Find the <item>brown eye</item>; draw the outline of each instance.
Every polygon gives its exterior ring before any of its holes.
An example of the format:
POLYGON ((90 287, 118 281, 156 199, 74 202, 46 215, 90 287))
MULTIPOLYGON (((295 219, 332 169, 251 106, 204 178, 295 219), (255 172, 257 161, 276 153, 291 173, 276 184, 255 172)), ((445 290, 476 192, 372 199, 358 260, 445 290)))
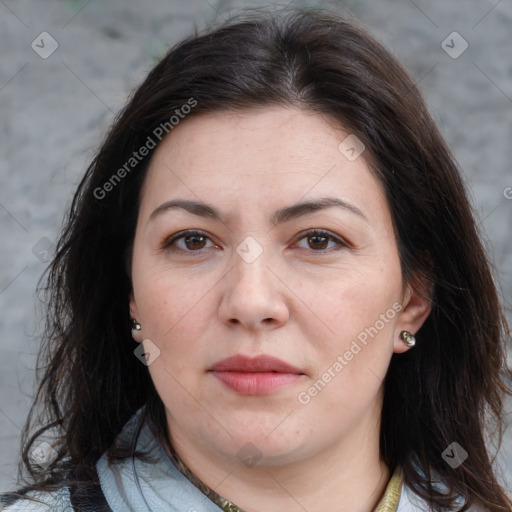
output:
POLYGON ((180 251, 187 253, 201 253, 203 249, 207 248, 206 244, 210 240, 207 235, 200 231, 190 230, 178 234, 165 241, 162 247, 165 251, 176 252, 180 251))
POLYGON ((302 240, 306 239, 308 247, 307 248, 311 249, 315 252, 331 252, 330 249, 334 249, 342 247, 346 247, 349 245, 337 237, 326 231, 318 230, 311 230, 307 233, 298 240, 302 240), (330 242, 334 243, 334 247, 332 246, 329 248, 328 246, 330 242))
POLYGON ((185 237, 184 238, 184 242, 185 246, 189 249, 201 249, 204 247, 205 243, 206 237, 205 237, 201 235, 190 235, 185 237))
POLYGON ((328 243, 328 237, 319 235, 313 235, 308 237, 308 243, 313 247, 311 248, 320 249, 325 249, 328 243))

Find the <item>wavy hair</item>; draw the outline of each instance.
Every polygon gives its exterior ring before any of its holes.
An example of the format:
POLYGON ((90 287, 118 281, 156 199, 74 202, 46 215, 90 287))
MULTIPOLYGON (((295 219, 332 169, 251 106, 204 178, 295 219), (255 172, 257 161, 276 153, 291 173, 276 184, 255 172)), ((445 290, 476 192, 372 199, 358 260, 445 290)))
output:
POLYGON ((394 225, 404 280, 413 283, 419 276, 431 285, 432 312, 418 333, 416 349, 392 358, 385 380, 380 443, 382 457, 390 468, 402 465, 406 484, 435 508, 444 507, 455 510, 456 497, 464 497, 463 509, 476 503, 493 512, 511 510, 512 501, 499 484, 485 442, 492 433, 501 443, 504 393, 510 393, 504 349, 509 332, 474 215, 456 162, 429 114, 419 91, 397 60, 355 21, 324 10, 286 11, 242 14, 203 34, 192 35, 169 50, 134 93, 116 119, 76 191, 43 290, 48 309, 44 338, 38 361, 40 384, 23 432, 20 474, 27 486, 22 490, 53 490, 69 484, 70 471, 79 464, 90 469, 105 451, 111 460, 128 456, 114 441, 125 423, 143 405, 162 442, 169 444, 164 410, 147 370, 132 353, 138 345, 131 339, 128 297, 131 290, 130 258, 139 206, 139 195, 154 148, 133 162, 134 155, 163 126, 172 131, 171 117, 185 112, 184 105, 196 102, 188 117, 216 111, 241 111, 279 106, 292 106, 329 116, 365 143, 367 163, 385 192, 394 225), (34 443, 51 432, 57 456, 47 468, 36 466, 29 456, 34 443), (469 451, 468 459, 455 470, 442 459, 442 452, 454 441, 469 451), (436 478, 446 485, 444 491, 431 484, 436 478))

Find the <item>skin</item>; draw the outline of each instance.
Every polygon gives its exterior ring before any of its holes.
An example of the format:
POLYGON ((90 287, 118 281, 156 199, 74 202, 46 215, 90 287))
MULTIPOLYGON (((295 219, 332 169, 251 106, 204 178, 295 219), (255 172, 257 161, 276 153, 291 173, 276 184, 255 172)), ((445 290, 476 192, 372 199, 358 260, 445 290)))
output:
POLYGON ((184 462, 202 481, 246 511, 281 510, 371 511, 381 498, 391 475, 379 455, 379 433, 383 391, 382 382, 393 354, 410 349, 398 338, 401 329, 416 333, 431 310, 421 290, 404 282, 389 208, 381 188, 366 164, 365 153, 351 162, 337 148, 349 133, 332 120, 310 111, 278 107, 236 113, 226 112, 195 116, 180 123, 162 142, 153 156, 143 188, 133 250, 130 312, 143 328, 134 336, 137 341, 149 340, 161 351, 148 369, 166 409, 171 443, 184 462), (292 385, 265 396, 242 396, 227 388, 207 371, 215 362, 236 354, 275 356, 301 369, 303 375, 292 385), (308 390, 351 346, 352 341, 397 303, 403 308, 356 354, 307 404, 299 403, 298 394, 308 390), (359 209, 366 219, 347 208, 329 207, 275 225, 269 218, 277 209, 326 196, 339 198, 359 209), (200 217, 181 209, 169 209, 150 220, 151 213, 164 202, 178 198, 205 202, 219 209, 223 220, 200 217), (252 237, 263 252, 249 264, 236 250, 245 238, 252 237), (207 239, 177 240, 166 250, 161 248, 170 236, 192 228, 203 231, 207 239), (333 240, 307 238, 308 229, 323 229, 349 245, 339 245, 333 240), (237 454, 242 447, 258 459, 255 465, 245 464, 237 454))

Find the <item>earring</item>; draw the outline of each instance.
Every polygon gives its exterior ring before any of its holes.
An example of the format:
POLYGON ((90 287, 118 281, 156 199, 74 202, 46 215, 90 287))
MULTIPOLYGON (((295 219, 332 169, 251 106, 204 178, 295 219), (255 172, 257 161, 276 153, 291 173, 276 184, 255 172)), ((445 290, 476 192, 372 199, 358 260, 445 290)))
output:
POLYGON ((132 319, 132 328, 131 326, 132 333, 133 335, 133 331, 140 331, 141 329, 141 324, 134 319, 132 319))
POLYGON ((405 331, 401 331, 400 335, 399 335, 401 339, 407 346, 411 347, 415 346, 416 342, 416 339, 414 335, 408 331, 403 330, 405 331))

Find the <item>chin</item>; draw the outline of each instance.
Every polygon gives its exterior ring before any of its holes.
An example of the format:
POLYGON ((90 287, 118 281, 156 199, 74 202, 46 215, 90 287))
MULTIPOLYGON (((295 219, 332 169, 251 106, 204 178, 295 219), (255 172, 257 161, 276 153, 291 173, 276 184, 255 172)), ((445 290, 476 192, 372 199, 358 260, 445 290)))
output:
POLYGON ((255 423, 249 428, 233 428, 229 431, 234 437, 229 441, 229 445, 224 447, 230 456, 234 457, 248 467, 255 466, 278 466, 287 464, 305 457, 305 447, 311 445, 311 439, 307 439, 301 440, 297 434, 297 429, 284 429, 278 433, 274 423, 274 430, 263 428, 255 423))

